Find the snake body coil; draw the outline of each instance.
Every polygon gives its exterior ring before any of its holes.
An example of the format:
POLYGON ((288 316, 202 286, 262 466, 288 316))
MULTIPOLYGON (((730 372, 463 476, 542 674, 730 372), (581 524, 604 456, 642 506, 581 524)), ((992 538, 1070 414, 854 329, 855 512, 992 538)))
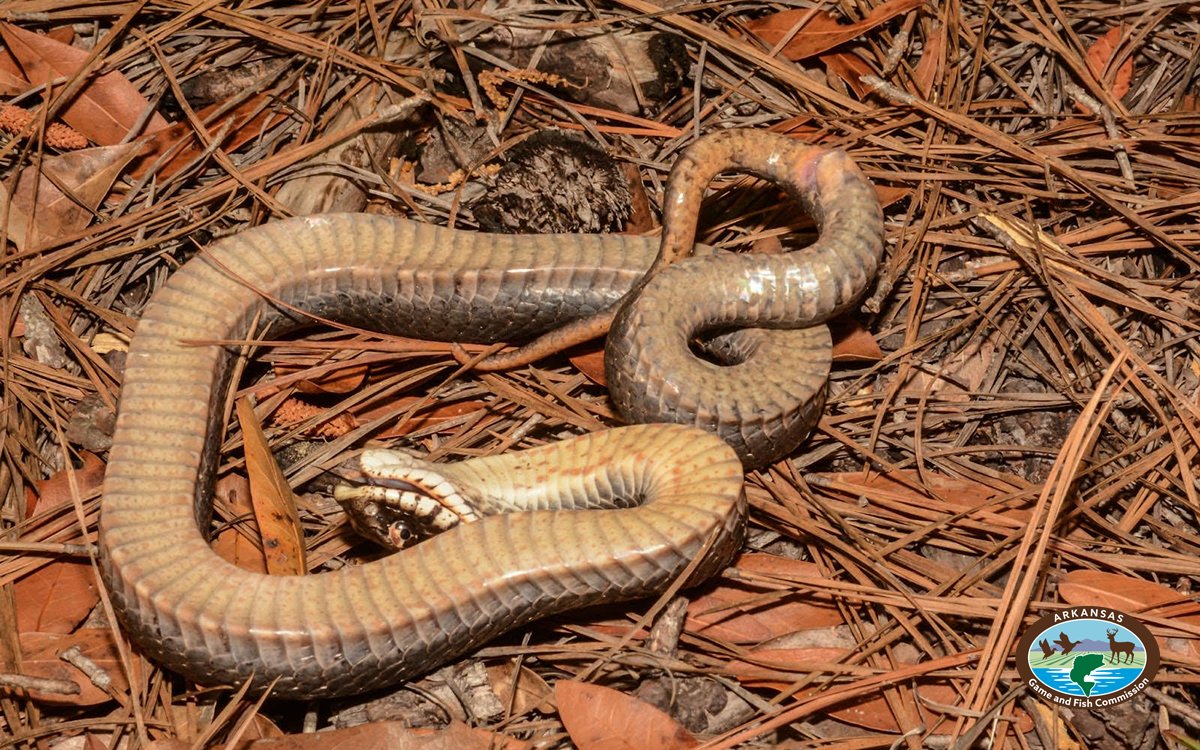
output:
POLYGON ((147 307, 130 350, 101 511, 101 568, 119 619, 141 648, 168 666, 200 682, 274 684, 275 696, 310 697, 359 692, 410 678, 513 627, 564 608, 660 592, 695 560, 693 582, 721 568, 735 551, 742 526, 741 465, 759 466, 794 449, 821 407, 829 359, 829 334, 820 323, 853 303, 873 275, 881 248, 881 214, 868 183, 845 156, 760 132, 727 131, 696 142, 673 170, 665 205, 663 255, 687 254, 703 189, 716 171, 747 171, 777 181, 803 202, 822 230, 817 243, 797 253, 775 256, 708 256, 668 264, 642 284, 658 247, 646 239, 608 236, 505 236, 463 232, 370 215, 329 215, 275 222, 229 237, 176 272, 147 307), (723 439, 673 424, 614 429, 546 447, 444 467, 473 492, 545 509, 499 515, 459 527, 399 554, 372 563, 313 576, 279 577, 244 572, 218 558, 205 541, 231 350, 194 341, 244 338, 254 329, 271 337, 297 325, 306 314, 425 339, 484 342, 527 338, 610 307, 636 287, 637 297, 623 308, 610 336, 606 361, 615 402, 630 421, 672 421, 704 427, 723 439), (789 330, 736 333, 728 345, 739 363, 724 368, 699 360, 689 349, 693 337, 746 328, 789 330), (554 509, 598 506, 608 509, 569 513, 554 509))

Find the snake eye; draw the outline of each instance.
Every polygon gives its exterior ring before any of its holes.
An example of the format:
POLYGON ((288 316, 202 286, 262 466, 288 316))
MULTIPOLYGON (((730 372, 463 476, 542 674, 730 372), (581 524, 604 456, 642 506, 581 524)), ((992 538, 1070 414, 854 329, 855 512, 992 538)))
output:
POLYGON ((388 525, 387 530, 388 539, 392 547, 399 549, 403 549, 417 539, 418 535, 407 520, 395 520, 388 525))

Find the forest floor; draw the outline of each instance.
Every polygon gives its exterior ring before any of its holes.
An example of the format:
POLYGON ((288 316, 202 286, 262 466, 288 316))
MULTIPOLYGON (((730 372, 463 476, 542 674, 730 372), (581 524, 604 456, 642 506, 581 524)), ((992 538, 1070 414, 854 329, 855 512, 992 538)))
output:
MULTIPOLYGON (((424 4, 401 0, 309 2, 0 2, 0 162, 4 186, 0 296, 5 327, 0 483, 0 748, 327 747, 339 742, 400 747, 1177 748, 1200 748, 1200 490, 1195 472, 1200 424, 1200 120, 1198 15, 1189 3, 1027 2, 656 3, 652 1, 424 4), (248 226, 330 210, 363 211, 472 230, 656 232, 668 169, 698 135, 735 127, 762 129, 849 153, 874 184, 886 221, 879 274, 856 307, 836 321, 828 403, 810 438, 786 459, 745 476, 750 510, 746 547, 724 575, 680 595, 569 612, 520 628, 418 681, 360 698, 295 703, 196 686, 141 655, 116 627, 95 566, 102 486, 129 343, 152 294, 186 261, 248 226), (1041 696, 1022 664, 1063 663, 1074 636, 1037 621, 1064 607, 1124 615, 1114 640, 1146 634, 1135 664, 1159 663, 1150 684, 1125 702, 1063 705, 1041 696), (563 131, 599 150, 552 140, 549 153, 529 155, 545 130, 563 131), (525 158, 533 165, 519 178, 499 166, 525 158)), ((320 477, 346 451, 373 439, 450 460, 527 448, 620 423, 606 391, 598 341, 500 373, 464 371, 449 346, 338 328, 254 351, 239 394, 265 427, 265 444, 231 418, 222 446, 213 531, 219 553, 251 569, 326 571, 370 558, 320 477), (260 487, 291 505, 301 527, 269 522, 260 487), (247 473, 274 452, 287 482, 247 473), (290 536, 300 547, 265 559, 290 536)), ((729 251, 780 252, 812 239, 812 223, 770 185, 723 174, 704 203, 697 240, 729 251)), ((1105 656, 1104 632, 1078 650, 1105 656)))

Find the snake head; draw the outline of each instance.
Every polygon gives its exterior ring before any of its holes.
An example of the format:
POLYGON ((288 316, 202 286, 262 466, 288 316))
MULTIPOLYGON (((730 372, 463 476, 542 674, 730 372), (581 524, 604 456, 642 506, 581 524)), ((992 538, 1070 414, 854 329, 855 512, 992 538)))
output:
POLYGON ((342 483, 334 487, 334 496, 345 511, 352 527, 361 535, 391 550, 403 549, 466 521, 478 520, 479 515, 455 488, 451 481, 430 464, 401 451, 370 449, 361 454, 353 472, 354 484, 342 483))

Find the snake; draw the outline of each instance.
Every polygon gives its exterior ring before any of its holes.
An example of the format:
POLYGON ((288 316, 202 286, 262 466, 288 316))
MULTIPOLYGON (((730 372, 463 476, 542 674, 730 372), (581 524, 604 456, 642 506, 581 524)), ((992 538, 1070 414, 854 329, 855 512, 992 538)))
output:
MULTIPOLYGON (((353 694, 409 680, 537 618, 585 605, 657 595, 682 579, 690 586, 727 566, 739 545, 745 522, 744 473, 795 451, 822 409, 831 356, 827 319, 849 309, 872 281, 882 250, 882 213, 869 181, 846 154, 761 130, 732 130, 703 135, 681 153, 667 178, 661 239, 626 235, 493 235, 375 214, 329 214, 274 220, 221 239, 174 271, 145 308, 129 348, 99 519, 99 566, 118 621, 132 641, 156 662, 201 684, 240 685, 284 699, 353 694), (629 424, 499 455, 424 467, 425 474, 481 508, 481 517, 388 557, 310 575, 276 576, 242 570, 218 557, 208 542, 226 396, 240 347, 227 344, 257 334, 273 338, 321 319, 440 342, 554 342, 556 332, 596 318, 611 321, 605 356, 611 398, 629 424), (818 227, 817 239, 798 251, 777 254, 691 253, 702 199, 711 180, 720 172, 748 173, 777 184, 802 205, 818 227), (696 341, 719 341, 706 352, 696 341)), ((374 483, 429 492, 405 478, 413 472, 376 459, 374 483)))

